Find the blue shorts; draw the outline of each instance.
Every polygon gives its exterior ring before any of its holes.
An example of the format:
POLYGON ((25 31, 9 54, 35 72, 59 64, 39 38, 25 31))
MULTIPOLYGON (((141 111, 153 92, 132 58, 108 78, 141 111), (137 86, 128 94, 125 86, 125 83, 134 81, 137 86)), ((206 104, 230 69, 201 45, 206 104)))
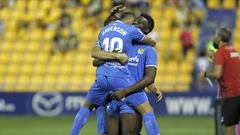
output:
MULTIPOLYGON (((134 84, 135 82, 135 80, 134 79, 129 77, 130 78, 118 78, 108 77, 110 91, 115 91, 123 89, 128 87, 134 84)), ((148 98, 145 92, 143 91, 145 90, 142 90, 138 92, 128 96, 127 98, 126 96, 126 99, 128 103, 129 104, 135 107, 145 102, 146 101, 148 101, 148 98)))
POLYGON ((130 95, 126 97, 126 100, 129 105, 135 107, 149 100, 148 99, 148 98, 145 92, 143 91, 145 90, 142 90, 138 92, 130 95))
POLYGON ((128 105, 127 104, 125 101, 120 101, 112 100, 112 101, 108 103, 106 108, 107 108, 106 110, 108 114, 109 114, 116 117, 120 117, 121 114, 128 113, 136 113, 134 109, 128 105))
POLYGON ((129 87, 130 86, 134 84, 135 82, 132 78, 128 77, 122 78, 109 77, 101 75, 97 75, 97 77, 95 81, 91 87, 87 95, 87 100, 88 100, 95 105, 100 106, 105 106, 107 101, 108 96, 110 91, 114 91, 129 87))
POLYGON ((115 91, 123 89, 128 87, 134 84, 135 82, 135 80, 133 78, 129 77, 122 78, 118 77, 120 78, 112 77, 107 77, 108 85, 109 86, 107 86, 110 91, 115 91))
POLYGON ((95 105, 100 106, 104 106, 106 105, 106 101, 109 94, 109 90, 107 88, 107 79, 103 76, 98 75, 95 81, 91 87, 87 94, 87 100, 88 100, 95 105))
MULTIPOLYGON (((97 77, 94 83, 91 87, 87 95, 87 100, 88 100, 95 105, 101 106, 105 106, 106 105, 108 96, 110 91, 114 91, 121 90, 130 86, 134 84, 135 82, 135 80, 133 78, 129 77, 122 78, 110 77, 103 76, 101 75, 97 75, 97 77)), ((139 105, 143 103, 148 100, 148 99, 144 91, 142 90, 127 97, 126 98, 126 99, 129 104, 134 106, 134 107, 139 105)))

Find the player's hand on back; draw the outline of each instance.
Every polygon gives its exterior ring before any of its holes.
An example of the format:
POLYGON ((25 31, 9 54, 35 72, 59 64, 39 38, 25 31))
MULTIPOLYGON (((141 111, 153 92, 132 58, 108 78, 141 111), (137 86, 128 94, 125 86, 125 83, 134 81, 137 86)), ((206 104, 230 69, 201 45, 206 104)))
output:
POLYGON ((125 6, 121 5, 116 5, 118 6, 114 6, 111 10, 111 14, 112 12, 113 14, 121 12, 125 10, 127 8, 125 6))
POLYGON ((161 100, 163 96, 162 92, 161 92, 159 88, 156 92, 157 100, 157 102, 158 104, 161 100))
POLYGON ((111 99, 115 100, 119 100, 123 99, 126 95, 125 90, 117 90, 119 91, 112 92, 110 95, 111 99))
POLYGON ((155 94, 157 99, 157 103, 159 103, 161 100, 163 96, 163 95, 159 87, 156 86, 154 82, 153 84, 149 85, 146 90, 147 90, 155 94))

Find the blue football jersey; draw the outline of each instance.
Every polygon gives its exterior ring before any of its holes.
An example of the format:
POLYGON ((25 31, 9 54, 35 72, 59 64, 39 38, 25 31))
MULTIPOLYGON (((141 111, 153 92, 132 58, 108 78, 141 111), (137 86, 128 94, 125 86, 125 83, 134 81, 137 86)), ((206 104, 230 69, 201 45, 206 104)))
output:
POLYGON ((153 47, 146 45, 134 45, 132 48, 131 52, 129 53, 129 57, 128 66, 130 72, 133 78, 137 81, 141 80, 144 76, 145 67, 157 67, 157 55, 156 51, 153 47))
MULTIPOLYGON (((132 42, 135 41, 141 41, 143 40, 145 35, 135 26, 126 24, 118 20, 109 25, 105 26, 101 31, 99 35, 99 40, 97 44, 98 47, 105 51, 110 52, 116 51, 120 53, 124 53, 129 54, 130 51, 132 47, 132 42)), ((128 65, 122 65, 118 62, 114 61, 116 62, 106 62, 102 65, 97 68, 97 72, 96 73, 97 75, 101 75, 113 77, 127 77, 131 76, 131 75, 128 69, 128 65)))

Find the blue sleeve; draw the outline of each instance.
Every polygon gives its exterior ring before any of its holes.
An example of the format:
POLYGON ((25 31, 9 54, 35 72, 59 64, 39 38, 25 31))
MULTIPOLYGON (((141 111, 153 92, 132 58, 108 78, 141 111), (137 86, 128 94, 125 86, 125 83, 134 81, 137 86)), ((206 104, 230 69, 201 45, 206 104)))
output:
POLYGON ((101 48, 100 42, 98 41, 97 40, 96 45, 97 47, 101 48))
POLYGON ((156 67, 157 69, 157 55, 156 50, 152 47, 147 47, 145 51, 145 67, 156 67))
POLYGON ((132 25, 131 30, 129 34, 130 37, 134 40, 138 41, 142 41, 143 40, 145 36, 143 32, 141 30, 134 26, 133 27, 132 25))
POLYGON ((103 29, 99 32, 98 37, 98 41, 96 42, 96 46, 102 49, 103 48, 101 43, 102 33, 103 29))

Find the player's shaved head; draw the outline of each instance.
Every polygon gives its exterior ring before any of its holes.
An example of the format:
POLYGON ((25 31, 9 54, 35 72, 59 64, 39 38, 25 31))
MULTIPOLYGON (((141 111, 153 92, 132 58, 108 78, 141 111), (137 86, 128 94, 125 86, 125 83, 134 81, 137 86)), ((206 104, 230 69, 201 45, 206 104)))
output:
POLYGON ((150 15, 146 14, 140 14, 142 15, 138 16, 134 22, 134 26, 135 24, 140 30, 141 28, 141 30, 144 34, 148 34, 149 33, 153 30, 154 26, 154 21, 152 17, 150 15))
POLYGON ((120 19, 126 23, 131 24, 133 23, 136 17, 136 16, 133 12, 129 11, 124 11, 126 12, 121 13, 121 15, 120 19))
POLYGON ((142 14, 139 16, 145 17, 143 18, 147 19, 148 23, 147 25, 149 26, 147 26, 149 29, 149 31, 152 31, 154 27, 155 23, 154 24, 154 20, 150 15, 146 14, 142 14))
POLYGON ((136 16, 133 12, 129 11, 126 11, 121 14, 121 19, 123 19, 129 17, 136 18, 136 16))

